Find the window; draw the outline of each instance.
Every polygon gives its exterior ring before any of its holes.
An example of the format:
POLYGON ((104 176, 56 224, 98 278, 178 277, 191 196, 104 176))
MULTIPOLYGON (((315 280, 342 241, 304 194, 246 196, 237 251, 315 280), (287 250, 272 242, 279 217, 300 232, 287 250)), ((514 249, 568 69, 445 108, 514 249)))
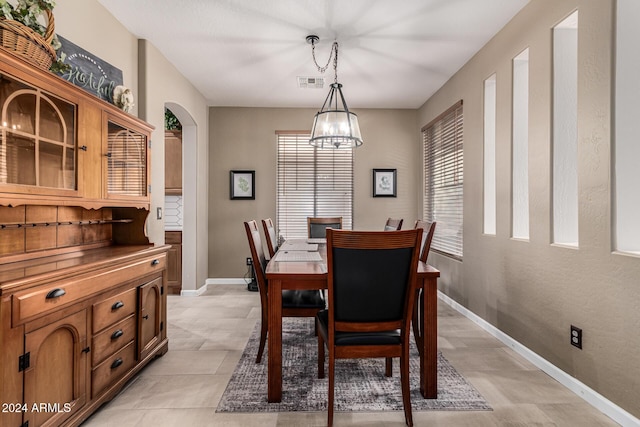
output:
POLYGON ((307 238, 307 217, 326 217, 343 216, 343 229, 352 229, 353 207, 353 149, 318 149, 308 144, 310 132, 277 131, 277 203, 276 224, 279 234, 286 238, 307 238))
POLYGON ((455 258, 462 259, 463 251, 463 108, 461 100, 422 129, 424 153, 424 195, 423 218, 427 221, 437 221, 436 231, 432 241, 432 249, 455 258))

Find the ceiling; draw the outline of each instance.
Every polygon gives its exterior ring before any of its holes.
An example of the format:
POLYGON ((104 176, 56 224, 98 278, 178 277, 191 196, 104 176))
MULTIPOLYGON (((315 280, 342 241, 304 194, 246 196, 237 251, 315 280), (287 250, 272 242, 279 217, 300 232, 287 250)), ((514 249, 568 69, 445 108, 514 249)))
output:
POLYGON ((332 64, 322 76, 314 64, 306 35, 314 34, 321 38, 315 47, 318 65, 327 65, 333 40, 339 42, 338 81, 343 84, 343 92, 349 108, 418 108, 507 23, 529 0, 239 0, 99 0, 132 34, 153 44, 204 96, 210 106, 277 107, 320 107, 334 78, 332 64), (316 77, 325 76, 324 89, 301 89, 297 77, 316 77))

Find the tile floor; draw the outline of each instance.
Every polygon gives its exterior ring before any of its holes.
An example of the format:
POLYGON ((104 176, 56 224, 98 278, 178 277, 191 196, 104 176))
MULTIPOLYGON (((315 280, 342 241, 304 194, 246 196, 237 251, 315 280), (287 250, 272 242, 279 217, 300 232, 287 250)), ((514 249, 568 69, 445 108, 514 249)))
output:
MULTIPOLYGON (((200 297, 168 296, 168 322, 169 352, 151 363, 113 400, 104 406, 84 423, 83 427, 115 426, 119 427, 210 426, 326 426, 326 413, 263 413, 257 414, 215 413, 216 407, 260 313, 258 293, 247 291, 244 285, 213 285, 200 297)), ((439 347, 451 364, 472 383, 493 407, 493 411, 443 411, 413 412, 415 426, 572 426, 613 426, 617 424, 441 301, 439 308, 439 347)), ((405 426, 403 414, 399 411, 383 413, 335 413, 335 426, 405 426)))

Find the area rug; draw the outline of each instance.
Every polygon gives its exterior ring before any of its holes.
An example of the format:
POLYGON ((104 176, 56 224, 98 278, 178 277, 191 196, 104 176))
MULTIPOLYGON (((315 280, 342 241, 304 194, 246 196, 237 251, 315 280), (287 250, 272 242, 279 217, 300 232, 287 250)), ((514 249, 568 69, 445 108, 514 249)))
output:
MULTIPOLYGON (((313 318, 283 318, 283 372, 282 401, 278 403, 267 403, 267 348, 259 365, 255 363, 259 339, 259 321, 255 328, 236 368, 218 405, 216 412, 279 412, 302 411, 325 411, 327 404, 328 379, 317 379, 317 339, 314 335, 313 318)), ((394 359, 393 378, 384 377, 384 359, 341 359, 336 362, 335 396, 334 411, 403 411, 400 383, 399 359, 394 359)), ((419 357, 416 346, 412 344, 410 359, 410 378, 412 409, 416 411, 437 410, 492 410, 487 402, 469 382, 456 371, 438 351, 438 399, 423 399, 419 390, 419 357)), ((325 373, 329 369, 325 361, 325 373)))

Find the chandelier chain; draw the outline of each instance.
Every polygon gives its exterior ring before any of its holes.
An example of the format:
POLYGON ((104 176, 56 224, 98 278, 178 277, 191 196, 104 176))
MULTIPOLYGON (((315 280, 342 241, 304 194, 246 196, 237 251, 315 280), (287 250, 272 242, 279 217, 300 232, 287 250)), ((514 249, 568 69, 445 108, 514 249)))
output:
POLYGON ((335 41, 333 42, 331 50, 330 55, 325 66, 321 67, 318 63, 315 54, 315 43, 312 39, 311 43, 312 45, 312 57, 317 68, 320 73, 324 73, 328 68, 332 58, 333 58, 334 78, 334 83, 337 83, 337 74, 338 52, 338 43, 335 41))

